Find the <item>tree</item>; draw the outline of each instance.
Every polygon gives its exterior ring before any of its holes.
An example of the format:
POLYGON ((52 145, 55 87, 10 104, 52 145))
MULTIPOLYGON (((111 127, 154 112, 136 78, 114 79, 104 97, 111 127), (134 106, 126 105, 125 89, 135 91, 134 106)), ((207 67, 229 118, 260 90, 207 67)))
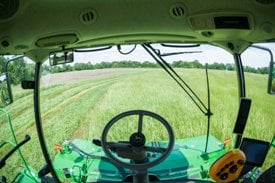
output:
POLYGON ((225 64, 221 63, 214 62, 213 64, 208 64, 208 68, 211 69, 221 70, 225 70, 226 68, 225 64))
POLYGON ((23 79, 25 78, 25 71, 26 65, 25 61, 21 58, 20 59, 13 61, 8 65, 8 70, 10 78, 11 83, 17 85, 15 84, 19 84, 22 80, 23 79))
POLYGON ((193 60, 195 61, 191 62, 193 66, 193 68, 204 68, 204 66, 197 60, 193 60))
POLYGON ((235 70, 235 66, 236 65, 227 63, 226 65, 225 63, 225 70, 230 71, 231 71, 235 70))
MULTIPOLYGON (((21 83, 22 80, 33 80, 35 71, 34 68, 34 64, 27 64, 25 60, 23 58, 19 58, 19 59, 9 62, 7 70, 8 70, 10 82, 15 85, 21 83)), ((1 57, 0 55, 0 73, 6 72, 6 68, 5 67, 8 60, 4 57, 1 57)))
POLYGON ((6 72, 5 71, 5 67, 7 60, 5 57, 0 56, 0 73, 6 72))

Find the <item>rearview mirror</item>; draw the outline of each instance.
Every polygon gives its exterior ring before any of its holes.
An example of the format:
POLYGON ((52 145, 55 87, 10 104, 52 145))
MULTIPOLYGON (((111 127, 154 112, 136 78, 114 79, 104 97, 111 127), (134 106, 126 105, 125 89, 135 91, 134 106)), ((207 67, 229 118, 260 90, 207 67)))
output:
POLYGON ((268 93, 271 94, 275 94, 275 64, 272 60, 270 63, 269 75, 268 84, 268 93))
POLYGON ((74 61, 74 54, 72 50, 65 50, 67 51, 58 52, 54 52, 50 53, 49 59, 51 67, 52 66, 59 65, 61 64, 70 63, 74 61))
POLYGON ((3 107, 8 105, 12 103, 12 99, 11 92, 9 90, 9 84, 6 73, 2 73, 0 76, 0 97, 1 95, 0 107, 3 107))

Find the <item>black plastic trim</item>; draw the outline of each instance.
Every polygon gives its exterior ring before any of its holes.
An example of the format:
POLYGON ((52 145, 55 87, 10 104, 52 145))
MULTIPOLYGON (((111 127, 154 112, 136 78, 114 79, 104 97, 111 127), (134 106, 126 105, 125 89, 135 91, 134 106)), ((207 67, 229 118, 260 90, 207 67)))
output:
POLYGON ((61 183, 60 182, 56 173, 54 170, 53 164, 52 164, 49 153, 48 153, 44 137, 42 123, 41 124, 40 105, 40 89, 39 91, 40 85, 41 67, 42 63, 36 63, 35 70, 35 78, 34 97, 34 108, 35 116, 36 126, 38 137, 43 155, 46 162, 53 178, 57 183, 61 183))
POLYGON ((216 29, 244 29, 249 30, 250 28, 248 17, 244 16, 221 16, 219 17, 214 17, 214 21, 216 29))
POLYGON ((249 115, 251 103, 251 99, 247 98, 241 98, 241 100, 237 117, 235 124, 234 131, 233 129, 233 133, 238 134, 243 134, 247 121, 249 115))
MULTIPOLYGON (((239 98, 241 102, 241 98, 245 98, 246 96, 245 85, 245 81, 243 68, 240 54, 234 53, 236 54, 233 54, 236 67, 237 77, 239 93, 239 98)), ((236 139, 234 146, 236 148, 238 148, 240 145, 242 138, 242 134, 237 134, 236 139)))
POLYGON ((246 160, 245 164, 248 165, 255 167, 261 167, 263 164, 267 155, 270 145, 270 143, 265 141, 249 138, 244 138, 243 137, 242 142, 240 146, 240 149, 244 152, 246 156, 246 160), (245 148, 248 146, 252 144, 255 145, 260 145, 261 147, 261 149, 255 149, 253 148, 253 151, 251 150, 252 148, 248 149, 245 148), (252 160, 250 154, 254 154, 253 158, 252 160), (259 150, 262 152, 260 154, 259 150))

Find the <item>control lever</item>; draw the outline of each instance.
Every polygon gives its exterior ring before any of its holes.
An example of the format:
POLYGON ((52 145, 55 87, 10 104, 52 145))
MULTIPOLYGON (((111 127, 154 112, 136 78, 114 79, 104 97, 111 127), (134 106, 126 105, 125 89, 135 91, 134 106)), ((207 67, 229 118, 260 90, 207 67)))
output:
POLYGON ((274 177, 275 173, 275 165, 272 166, 260 175, 256 181, 256 183, 267 183, 265 182, 274 183, 275 181, 275 175, 274 177))
MULTIPOLYGON (((97 139, 94 139, 93 138, 92 143, 97 146, 102 147, 102 145, 101 140, 97 139)), ((110 150, 114 152, 116 152, 116 148, 114 147, 110 147, 110 150)), ((119 141, 119 143, 128 143, 130 142, 124 141, 119 141)))
POLYGON ((42 167, 42 168, 38 173, 38 177, 41 178, 48 174, 49 172, 50 174, 50 168, 49 170, 47 163, 46 165, 42 167))
POLYGON ((102 145, 100 140, 98 139, 93 139, 92 142, 94 144, 97 146, 100 146, 101 148, 102 145))
POLYGON ((18 149, 27 142, 31 139, 29 135, 26 135, 24 140, 19 143, 10 150, 0 161, 0 169, 4 167, 5 165, 5 161, 18 149))
POLYGON ((0 176, 0 183, 7 183, 7 178, 4 176, 0 176))

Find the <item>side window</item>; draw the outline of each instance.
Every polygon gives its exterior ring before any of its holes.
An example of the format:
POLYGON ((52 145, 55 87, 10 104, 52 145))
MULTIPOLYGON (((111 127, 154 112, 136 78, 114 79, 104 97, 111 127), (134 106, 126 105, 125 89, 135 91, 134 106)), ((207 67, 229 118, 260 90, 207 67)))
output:
MULTIPOLYGON (((246 87, 246 96, 252 99, 252 104, 244 135, 244 136, 257 139, 261 139, 266 141, 270 141, 275 133, 274 124, 275 115, 274 111, 275 107, 275 96, 267 94, 267 89, 269 69, 270 55, 267 51, 262 50, 251 47, 246 50, 242 55, 242 59, 244 67, 246 87)), ((268 155, 267 160, 264 165, 265 168, 269 167, 275 162, 270 160, 274 160, 275 151, 272 147, 268 155)), ((272 50, 273 54, 275 54, 275 44, 257 44, 260 46, 266 47, 272 50)))
MULTIPOLYGON (((5 57, 0 57, 0 72, 2 73, 0 76, 1 92, 4 92, 1 96, 0 125, 0 148, 1 146, 0 155, 1 159, 6 153, 10 151, 13 146, 14 141, 13 136, 10 130, 9 121, 11 125, 12 124, 14 132, 18 142, 22 141, 28 133, 31 137, 31 142, 26 144, 20 148, 28 163, 30 163, 30 166, 34 167, 35 162, 31 161, 33 156, 33 154, 29 156, 33 149, 38 147, 38 141, 36 137, 33 132, 35 132, 35 122, 33 108, 33 90, 23 90, 21 86, 21 81, 26 80, 34 80, 35 67, 34 63, 23 58, 9 62, 8 68, 7 72, 5 66, 9 58, 5 57), (8 96, 7 95, 7 79, 10 80, 13 97, 13 102, 9 105, 6 104, 8 96), (5 76, 8 71, 8 78, 5 76), (4 113, 8 110, 8 114, 4 113), (9 114, 10 118, 7 115, 9 114)), ((22 162, 17 152, 7 160, 5 168, 1 169, 0 174, 7 176, 7 180, 13 180, 13 177, 22 170, 22 162)))

